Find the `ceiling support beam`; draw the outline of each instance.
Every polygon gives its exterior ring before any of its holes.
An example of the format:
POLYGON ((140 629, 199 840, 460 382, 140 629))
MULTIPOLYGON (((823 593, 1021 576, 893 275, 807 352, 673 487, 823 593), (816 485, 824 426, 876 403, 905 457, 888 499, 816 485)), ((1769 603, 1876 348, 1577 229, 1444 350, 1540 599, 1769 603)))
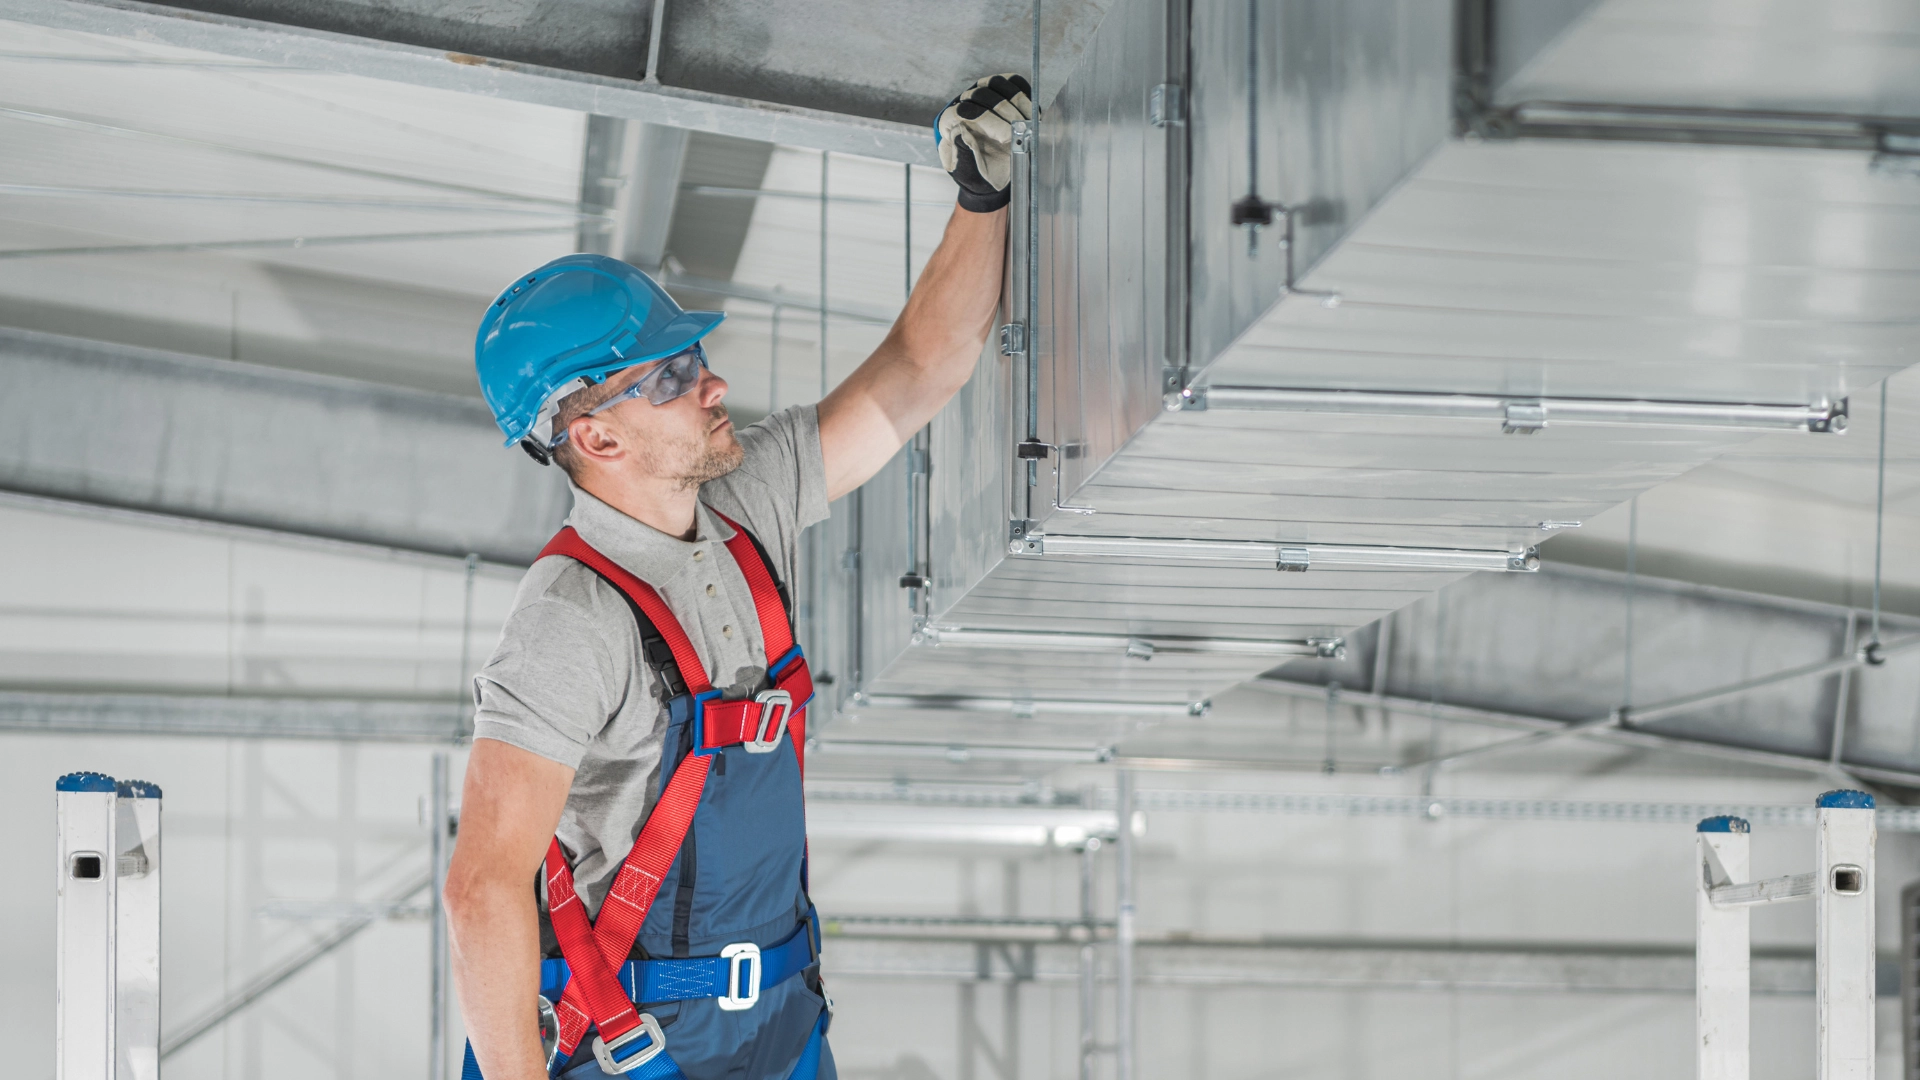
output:
POLYGON ((751 139, 932 166, 938 163, 930 128, 681 88, 634 78, 624 78, 427 47, 398 40, 406 31, 373 18, 361 23, 392 39, 354 35, 234 16, 214 10, 119 0, 0 0, 0 20, 158 43, 306 69, 344 73, 751 139))

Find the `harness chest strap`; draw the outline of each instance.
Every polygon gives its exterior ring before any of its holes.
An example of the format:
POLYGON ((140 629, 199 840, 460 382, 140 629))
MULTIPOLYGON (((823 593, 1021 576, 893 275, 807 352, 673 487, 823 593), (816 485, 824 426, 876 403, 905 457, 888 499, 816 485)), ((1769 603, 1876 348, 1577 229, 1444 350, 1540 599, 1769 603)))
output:
MULTIPOLYGON (((633 944, 692 823, 709 772, 710 756, 693 754, 680 761, 615 878, 597 920, 588 919, 557 837, 550 845, 545 866, 552 926, 573 974, 556 1009, 560 1053, 571 1055, 591 1024, 608 1048, 636 1039, 646 1023, 619 985, 616 973, 633 944)), ((777 585, 745 530, 728 520, 736 535, 726 544, 750 586, 768 653, 768 669, 786 696, 784 723, 799 761, 804 734, 804 707, 813 689, 804 659, 798 656, 777 585)), ((681 625, 654 589, 604 556, 567 527, 540 554, 569 556, 597 571, 633 600, 669 646, 689 693, 698 701, 713 694, 704 666, 681 625)), ((707 747, 766 738, 767 705, 762 702, 706 701, 700 742, 707 747)), ((656 1046, 660 1043, 657 1027, 648 1032, 656 1046)))

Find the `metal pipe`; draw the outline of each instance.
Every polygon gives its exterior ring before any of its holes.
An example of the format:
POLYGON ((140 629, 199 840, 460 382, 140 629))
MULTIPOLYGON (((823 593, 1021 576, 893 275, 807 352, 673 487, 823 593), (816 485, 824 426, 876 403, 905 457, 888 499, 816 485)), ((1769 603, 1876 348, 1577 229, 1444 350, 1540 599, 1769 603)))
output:
POLYGON ((1009 544, 1015 554, 1120 557, 1266 563, 1282 570, 1297 571, 1334 566, 1388 570, 1483 570, 1529 572, 1539 569, 1538 549, 1457 549, 1389 546, 1066 535, 1032 533, 1009 544))
MULTIPOLYGON (((1849 668, 1840 672, 1837 678, 1837 690, 1829 749, 1829 763, 1836 768, 1840 767, 1844 750, 1853 669, 1849 668)), ((1855 656, 1857 647, 1857 618, 1849 612, 1845 618, 1842 648, 1843 655, 1855 656)))
MULTIPOLYGON (((1034 0, 1031 21, 1031 80, 1033 121, 1029 126, 1027 165, 1025 184, 1027 191, 1025 224, 1027 253, 1026 352, 1028 395, 1027 440, 1035 442, 1039 437, 1039 387, 1038 326, 1039 300, 1038 275, 1040 264, 1038 253, 1039 213, 1036 198, 1037 194, 1038 134, 1041 111, 1040 69, 1042 25, 1042 0, 1034 0)), ((1037 477, 1037 462, 1029 461, 1029 489, 1033 487, 1037 477)))
POLYGON ((1808 404, 1766 404, 1660 400, 1498 396, 1463 394, 1236 386, 1210 386, 1191 389, 1180 404, 1185 409, 1275 411, 1495 421, 1511 432, 1534 432, 1556 424, 1585 425, 1655 425, 1754 430, 1791 430, 1838 433, 1846 429, 1847 402, 1821 399, 1808 404))
POLYGON ((120 198, 144 200, 243 203, 324 207, 338 209, 370 209, 431 212, 481 213, 517 217, 606 219, 606 213, 502 201, 475 202, 422 198, 231 192, 209 192, 8 183, 0 183, 0 194, 37 198, 120 198))
POLYGON ((1135 790, 1133 772, 1124 768, 1116 771, 1116 921, 1115 944, 1116 994, 1116 1027, 1114 1043, 1116 1054, 1116 1080, 1133 1080, 1135 1073, 1135 950, 1137 935, 1133 877, 1134 843, 1132 823, 1135 790))
MULTIPOLYGON (((1619 800, 1571 800, 1522 797, 1428 796, 1155 788, 1133 793, 1133 809, 1148 812, 1264 814, 1311 817, 1453 817, 1478 820, 1624 824, 1668 826, 1691 825, 1711 816, 1735 816, 1761 827, 1814 827, 1818 810, 1807 803, 1777 804, 1704 803, 1619 800)), ((926 806, 1084 811, 1117 805, 1117 797, 1099 791, 1091 801, 1077 793, 1051 792, 1038 796, 1025 784, 936 784, 838 781, 808 783, 808 799, 824 803, 873 803, 926 806)), ((1880 806, 1876 808, 1877 827, 1884 832, 1920 833, 1920 806, 1880 806)))
MULTIPOLYGON (((1865 656, 1848 655, 1797 667, 1714 689, 1683 696, 1643 708, 1615 710, 1607 715, 1559 725, 1557 729, 1539 731, 1517 739, 1474 747, 1417 763, 1424 766, 1435 766, 1537 744, 1601 728, 1646 722, 1739 696, 1780 683, 1852 670, 1870 663, 1865 656)), ((1882 657, 1920 645, 1920 635, 1913 635, 1882 647, 1882 657)))
POLYGON ((448 1063, 447 1046, 449 1011, 448 933, 444 896, 450 856, 449 827, 451 816, 449 785, 449 753, 439 749, 432 754, 429 817, 431 873, 429 904, 429 924, 430 1000, 428 1080, 446 1080, 448 1063))
POLYGON ((9 249, 0 249, 0 261, 53 257, 122 255, 216 251, 298 249, 313 247, 329 247, 388 242, 415 242, 567 234, 576 234, 577 226, 569 224, 510 228, 362 234, 309 237, 288 237, 267 239, 9 249))
POLYGON ((819 361, 820 365, 819 398, 824 399, 829 389, 828 330, 828 268, 829 176, 830 154, 822 149, 820 163, 819 210, 819 361))
POLYGON ((651 0, 651 20, 645 68, 642 82, 649 85, 659 85, 659 62, 663 45, 665 16, 667 7, 667 0, 651 0))
MULTIPOLYGON (((97 503, 84 502, 0 489, 0 505, 41 513, 53 513, 143 528, 152 528, 315 551, 343 557, 402 563, 441 571, 464 566, 469 555, 440 550, 400 547, 358 540, 97 503)), ((477 570, 497 579, 518 581, 525 573, 525 564, 483 558, 477 570)))
MULTIPOLYGON (((347 165, 339 162, 294 156, 202 139, 120 126, 54 113, 0 106, 0 117, 91 133, 194 146, 232 155, 395 183, 560 209, 570 214, 579 212, 577 201, 533 196, 347 165)), ((246 31, 255 38, 261 36, 256 28, 246 31)))
POLYGON ((1009 713, 1019 716, 1053 713, 1081 715, 1202 716, 1211 708, 1208 701, 1162 702, 999 698, 948 695, 858 694, 852 697, 854 709, 943 711, 1009 713))
POLYGON ((1097 1040, 1098 983, 1094 937, 1098 924, 1095 912, 1095 870, 1096 854, 1102 844, 1099 838, 1090 836, 1080 851, 1080 913, 1087 937, 1079 951, 1079 1013, 1080 1031, 1078 1077, 1082 1080, 1093 1080, 1094 1062, 1097 1040))
MULTIPOLYGON (((705 278, 690 274, 668 271, 657 276, 660 282, 670 290, 677 289, 713 293, 773 306, 812 312, 823 311, 823 297, 789 293, 777 286, 773 289, 762 289, 751 286, 705 278)), ((824 312, 833 317, 878 326, 891 326, 898 314, 879 307, 824 305, 824 312)))
POLYGON ((1104 746, 1086 747, 1035 746, 995 744, 838 739, 809 741, 807 753, 896 758, 934 758, 956 763, 986 761, 1055 762, 1065 764, 1102 764, 1112 760, 1112 749, 1104 746))
POLYGON ((914 636, 913 643, 937 647, 966 647, 1101 653, 1114 652, 1146 661, 1159 654, 1222 654, 1260 656, 1317 656, 1331 658, 1344 653, 1344 640, 1338 637, 1273 640, 1164 636, 1138 636, 1016 631, 930 626, 914 636))

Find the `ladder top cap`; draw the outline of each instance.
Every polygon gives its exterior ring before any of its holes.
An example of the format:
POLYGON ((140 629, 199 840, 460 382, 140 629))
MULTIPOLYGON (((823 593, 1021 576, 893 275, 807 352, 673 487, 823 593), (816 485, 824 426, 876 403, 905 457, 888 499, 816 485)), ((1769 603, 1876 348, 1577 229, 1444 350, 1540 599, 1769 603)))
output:
POLYGON ((1697 832, 1708 833, 1751 833, 1750 823, 1746 819, 1729 815, 1720 815, 1702 820, 1697 827, 1697 832))
POLYGON ((1839 789, 1824 793, 1816 800, 1816 807, 1822 808, 1875 809, 1874 797, 1865 792, 1851 789, 1839 789))
POLYGON ((84 771, 66 774, 56 781, 56 792, 73 792, 112 793, 116 792, 116 782, 112 777, 96 772, 84 771))
POLYGON ((119 797, 134 799, 160 799, 163 795, 158 785, 147 781, 137 780, 122 780, 117 783, 116 789, 119 797))

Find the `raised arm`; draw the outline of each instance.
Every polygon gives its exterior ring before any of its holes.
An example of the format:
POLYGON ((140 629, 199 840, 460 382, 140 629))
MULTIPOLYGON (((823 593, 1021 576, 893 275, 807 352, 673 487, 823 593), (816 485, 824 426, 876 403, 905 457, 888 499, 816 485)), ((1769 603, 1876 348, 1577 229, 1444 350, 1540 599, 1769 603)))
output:
POLYGON ((989 335, 1001 288, 1007 216, 1005 208, 978 214, 956 206, 940 245, 926 266, 898 320, 877 350, 821 402, 819 409, 820 435, 829 499, 837 499, 868 479, 965 384, 989 335))
POLYGON ((445 891, 454 977, 475 1057, 486 1080, 546 1080, 547 1072, 537 1030, 540 952, 537 905, 533 886, 567 798, 574 770, 503 742, 481 737, 474 741, 464 784, 458 840, 453 853, 445 891))
POLYGON ((958 202, 942 240, 884 342, 860 367, 819 405, 820 434, 829 498, 839 498, 868 479, 965 384, 989 335, 1002 284, 1012 164, 1012 124, 1032 116, 1029 84, 1019 75, 997 75, 976 80, 945 107, 936 123, 942 164, 960 187, 958 202))

